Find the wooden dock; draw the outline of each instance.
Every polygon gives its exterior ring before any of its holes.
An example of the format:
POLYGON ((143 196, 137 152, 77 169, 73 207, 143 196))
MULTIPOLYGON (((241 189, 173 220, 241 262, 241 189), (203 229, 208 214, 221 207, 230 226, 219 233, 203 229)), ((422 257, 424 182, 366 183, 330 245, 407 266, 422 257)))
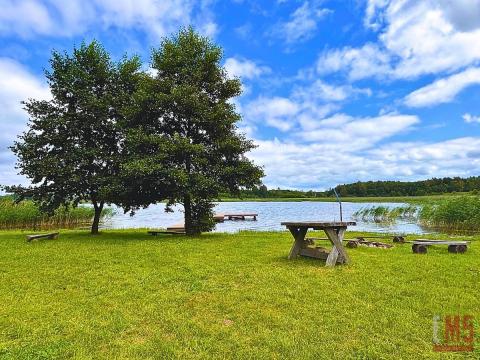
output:
POLYGON ((215 221, 220 222, 222 222, 226 220, 245 220, 248 218, 250 218, 255 221, 257 220, 258 214, 256 213, 227 213, 223 214, 215 214, 214 217, 215 221))
MULTIPOLYGON (((257 213, 227 213, 225 214, 215 214, 213 217, 214 221, 218 223, 227 220, 245 220, 248 218, 250 218, 256 222, 258 215, 257 213)), ((161 233, 174 234, 185 234, 185 227, 184 223, 177 223, 179 224, 172 225, 166 228, 166 230, 161 230, 155 231, 157 230, 148 231, 148 233, 152 235, 156 235, 161 233)))

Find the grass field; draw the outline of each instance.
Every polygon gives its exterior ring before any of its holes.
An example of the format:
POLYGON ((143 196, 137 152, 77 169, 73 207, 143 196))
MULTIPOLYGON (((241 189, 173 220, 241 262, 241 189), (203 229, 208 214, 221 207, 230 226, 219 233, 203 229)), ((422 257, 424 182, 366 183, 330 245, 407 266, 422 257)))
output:
POLYGON ((26 243, 23 232, 0 232, 0 359, 137 359, 162 359, 166 358, 205 359, 219 358, 246 359, 408 359, 480 358, 480 312, 480 242, 474 241, 466 254, 448 254, 446 248, 430 249, 427 255, 412 254, 409 244, 397 245, 392 249, 358 248, 348 250, 352 264, 328 269, 318 260, 300 258, 290 261, 286 259, 292 240, 288 233, 205 234, 198 238, 170 236, 149 237, 144 231, 106 231, 97 237, 78 231, 62 231, 59 239, 26 243), (432 350, 432 316, 449 314, 474 315, 477 346, 474 353, 437 353, 432 350))

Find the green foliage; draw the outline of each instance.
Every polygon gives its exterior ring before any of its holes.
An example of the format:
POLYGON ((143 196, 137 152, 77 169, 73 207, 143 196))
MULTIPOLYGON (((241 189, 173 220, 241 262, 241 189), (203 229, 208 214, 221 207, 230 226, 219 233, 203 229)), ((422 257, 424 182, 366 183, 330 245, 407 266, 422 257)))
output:
POLYGON ((448 197, 433 201, 428 201, 415 205, 409 205, 392 207, 380 206, 374 206, 366 207, 356 211, 353 215, 355 219, 360 219, 364 221, 385 222, 393 222, 400 219, 418 222, 424 226, 443 231, 452 231, 469 230, 476 231, 480 230, 480 196, 469 195, 471 196, 456 196, 448 197))
POLYGON ((414 220, 418 219, 419 207, 420 206, 412 205, 389 207, 379 205, 381 206, 374 206, 362 208, 356 211, 352 216, 356 219, 361 219, 365 221, 384 222, 393 222, 399 219, 414 220))
POLYGON ((92 226, 92 233, 98 232, 98 224, 104 204, 113 203, 120 204, 126 187, 119 176, 121 156, 122 132, 121 124, 125 122, 125 111, 141 75, 139 71, 141 64, 138 58, 124 59, 117 63, 112 62, 109 55, 99 43, 94 41, 74 49, 72 54, 53 52, 50 60, 51 70, 45 72, 52 95, 52 99, 47 101, 31 99, 23 103, 30 117, 29 129, 19 137, 12 148, 18 159, 17 165, 21 174, 29 178, 33 185, 29 187, 18 186, 8 187, 6 191, 15 193, 18 199, 30 198, 45 212, 52 213, 61 206, 76 206, 82 201, 90 201, 94 206, 95 214, 92 226))
MULTIPOLYGON (((351 184, 340 185, 335 188, 342 197, 349 196, 363 197, 370 196, 420 196, 459 192, 468 192, 480 190, 480 177, 459 178, 461 177, 447 178, 433 178, 428 180, 411 182, 391 181, 380 181, 358 182, 351 184)), ((333 189, 326 192, 326 196, 333 196, 333 189)))
POLYGON ((422 210, 420 213, 420 219, 422 223, 428 226, 445 230, 480 230, 480 196, 462 196, 443 200, 438 202, 424 205, 422 210))
MULTIPOLYGON (((81 206, 74 208, 68 208, 61 206, 55 210, 53 214, 48 214, 40 210, 32 201, 26 200, 17 203, 11 198, 0 198, 0 229, 34 229, 32 230, 55 228, 70 228, 88 224, 94 216, 94 208, 81 206)), ((113 215, 112 209, 103 209, 101 217, 103 218, 113 215)))
MULTIPOLYGON (((99 238, 79 231, 63 231, 58 239, 26 243, 22 232, 0 232, 0 358, 7 359, 348 359, 479 359, 480 347, 476 345, 473 353, 435 353, 432 344, 432 319, 434 315, 468 314, 475 318, 475 334, 480 332, 479 262, 480 242, 479 236, 468 238, 473 241, 465 254, 448 254, 446 247, 431 247, 426 255, 413 254, 409 244, 397 245, 390 250, 362 247, 346 249, 353 263, 328 270, 319 260, 303 258, 288 260, 287 255, 294 238, 287 232, 242 232, 235 234, 204 234, 201 239, 165 236, 151 237, 144 230, 104 231, 99 238)), ((348 238, 366 234, 347 231, 348 238)), ((328 248, 327 242, 318 242, 328 248)))
MULTIPOLYGON (((342 198, 349 197, 407 197, 458 193, 463 192, 472 192, 473 195, 480 191, 480 177, 476 177, 462 178, 456 177, 438 179, 434 178, 429 180, 412 182, 388 181, 380 181, 358 182, 350 184, 339 185, 335 188, 342 198)), ((322 191, 308 191, 284 189, 268 189, 263 185, 247 190, 242 190, 239 195, 242 199, 287 199, 291 198, 306 199, 318 199, 334 197, 334 190, 322 191)), ((221 198, 228 198, 229 194, 222 194, 221 198)))
POLYGON ((254 148, 254 144, 239 133, 236 124, 241 118, 230 100, 241 93, 240 79, 229 79, 221 64, 222 50, 208 39, 199 35, 192 28, 182 30, 171 38, 164 39, 160 47, 153 51, 151 67, 156 71, 156 75, 145 79, 134 97, 135 105, 131 110, 128 126, 129 130, 126 142, 127 161, 123 165, 130 183, 137 183, 138 193, 130 197, 127 209, 134 209, 167 199, 167 209, 174 204, 181 203, 184 207, 186 232, 191 235, 212 229, 212 201, 217 199, 222 192, 238 193, 241 188, 249 188, 260 183, 263 171, 243 155, 254 148))

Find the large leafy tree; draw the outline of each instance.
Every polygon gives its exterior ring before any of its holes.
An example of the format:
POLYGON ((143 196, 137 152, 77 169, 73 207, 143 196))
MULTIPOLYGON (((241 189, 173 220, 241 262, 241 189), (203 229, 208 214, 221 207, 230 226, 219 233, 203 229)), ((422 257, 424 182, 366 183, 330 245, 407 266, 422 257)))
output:
POLYGON ((72 54, 53 52, 50 62, 51 68, 46 74, 52 97, 50 101, 41 101, 33 99, 23 102, 30 117, 28 130, 21 135, 12 148, 18 159, 17 167, 21 173, 31 180, 32 185, 27 187, 19 186, 7 187, 7 191, 15 193, 18 199, 31 198, 45 211, 52 212, 61 205, 76 206, 83 201, 92 202, 95 212, 91 232, 97 234, 103 205, 111 203, 121 204, 127 195, 125 184, 119 175, 122 161, 123 127, 125 123, 125 113, 142 76, 140 71, 141 63, 137 57, 125 58, 118 62, 113 62, 102 46, 94 41, 74 49, 72 54))
POLYGON ((136 107, 129 118, 130 131, 127 143, 129 161, 124 165, 139 190, 138 196, 131 198, 131 207, 144 206, 164 199, 168 200, 167 208, 180 202, 184 208, 186 234, 195 234, 209 230, 214 226, 212 218, 213 200, 218 199, 219 193, 225 191, 236 193, 242 188, 250 188, 259 183, 264 171, 252 163, 244 154, 254 148, 254 144, 238 131, 236 124, 241 118, 231 100, 242 92, 239 78, 230 79, 221 64, 222 50, 207 38, 199 35, 190 27, 169 38, 164 39, 159 48, 153 51, 151 65, 154 75, 144 81, 140 91, 135 96, 136 107))

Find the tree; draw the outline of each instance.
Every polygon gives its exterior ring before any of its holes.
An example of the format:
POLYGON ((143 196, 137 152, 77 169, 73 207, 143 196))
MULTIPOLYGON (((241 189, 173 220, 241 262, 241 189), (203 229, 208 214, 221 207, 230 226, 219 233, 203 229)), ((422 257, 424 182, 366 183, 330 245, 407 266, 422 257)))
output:
POLYGON ((51 213, 61 205, 76 206, 83 201, 92 202, 95 212, 90 233, 97 234, 102 211, 105 204, 120 203, 125 190, 119 175, 122 153, 122 123, 126 122, 123 110, 127 108, 141 76, 139 72, 141 64, 138 58, 124 58, 116 63, 112 62, 108 54, 100 44, 94 41, 74 49, 71 55, 54 51, 50 60, 51 70, 45 72, 53 99, 47 101, 29 100, 23 103, 30 117, 28 130, 22 134, 11 148, 18 158, 17 166, 22 174, 31 180, 32 185, 28 187, 19 186, 7 187, 6 191, 18 194, 18 200, 28 197, 33 199, 45 211, 51 213))
POLYGON ((140 190, 138 195, 129 206, 133 208, 168 199, 167 210, 173 205, 179 203, 184 207, 186 233, 190 235, 210 230, 214 225, 212 217, 213 202, 224 190, 238 195, 241 188, 251 188, 259 183, 264 171, 245 157, 245 153, 254 148, 254 144, 238 131, 236 124, 241 118, 230 100, 241 93, 241 83, 238 78, 230 79, 221 64, 222 50, 208 39, 197 34, 192 28, 182 30, 174 36, 163 40, 159 49, 153 51, 151 66, 155 73, 151 78, 145 81, 135 98, 137 108, 132 113, 126 149, 131 159, 123 166, 135 180, 140 190))

